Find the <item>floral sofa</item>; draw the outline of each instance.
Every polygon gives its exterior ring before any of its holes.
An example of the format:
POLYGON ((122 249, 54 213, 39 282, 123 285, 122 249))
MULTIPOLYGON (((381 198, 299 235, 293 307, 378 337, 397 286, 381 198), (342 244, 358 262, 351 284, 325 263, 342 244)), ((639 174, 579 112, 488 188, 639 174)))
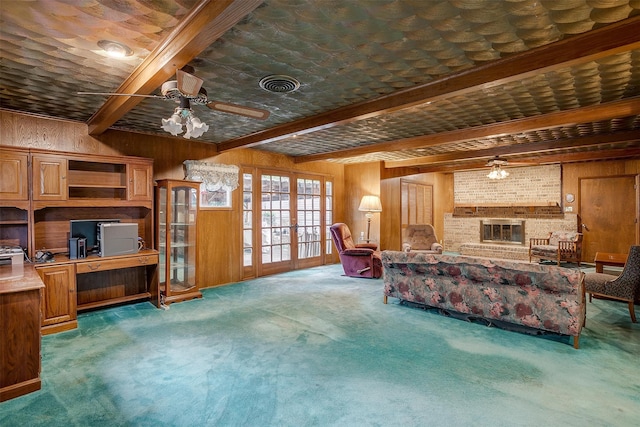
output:
POLYGON ((382 258, 384 285, 384 304, 389 296, 412 303, 439 308, 447 312, 461 313, 472 319, 476 318, 501 323, 513 324, 573 337, 574 348, 579 348, 579 337, 585 318, 584 273, 577 269, 560 268, 554 265, 541 265, 509 260, 493 260, 488 258, 393 251, 382 251, 382 258))

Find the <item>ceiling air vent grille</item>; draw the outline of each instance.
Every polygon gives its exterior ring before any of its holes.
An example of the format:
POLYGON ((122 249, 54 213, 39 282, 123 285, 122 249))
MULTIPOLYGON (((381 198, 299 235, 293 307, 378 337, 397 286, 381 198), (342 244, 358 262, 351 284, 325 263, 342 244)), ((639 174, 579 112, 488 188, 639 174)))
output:
POLYGON ((300 87, 300 83, 294 78, 289 76, 283 75, 270 75, 264 77, 260 80, 259 84, 261 88, 267 91, 278 93, 286 93, 296 91, 300 87))

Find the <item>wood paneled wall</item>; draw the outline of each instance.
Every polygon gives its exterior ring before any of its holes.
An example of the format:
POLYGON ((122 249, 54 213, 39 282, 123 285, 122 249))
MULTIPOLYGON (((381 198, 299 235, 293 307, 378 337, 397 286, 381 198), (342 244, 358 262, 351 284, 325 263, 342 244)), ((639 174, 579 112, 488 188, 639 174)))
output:
MULTIPOLYGON (((289 157, 250 149, 240 149, 218 154, 214 144, 176 137, 166 137, 110 130, 97 137, 88 136, 88 127, 82 123, 39 117, 0 110, 0 145, 104 155, 127 155, 154 158, 154 176, 155 180, 165 178, 184 179, 183 160, 198 160, 258 168, 262 167, 281 170, 323 174, 332 177, 334 184, 334 216, 338 219, 345 219, 345 204, 344 169, 343 165, 324 161, 296 164, 289 157)), ((242 280, 242 247, 241 224, 241 191, 233 191, 233 210, 202 210, 199 214, 198 243, 198 281, 203 288, 242 280)), ((333 261, 339 262, 336 256, 333 261)))
POLYGON ((402 244, 401 219, 401 179, 405 179, 426 184, 433 186, 433 225, 437 235, 441 240, 444 235, 444 212, 453 212, 453 174, 435 173, 411 175, 402 178, 398 177, 383 179, 380 185, 382 197, 386 202, 387 210, 383 201, 383 218, 381 231, 383 248, 391 250, 401 250, 402 244))
MULTIPOLYGON (((166 137, 109 130, 98 137, 88 136, 86 124, 46 118, 0 110, 0 145, 106 155, 129 155, 154 158, 154 178, 182 179, 184 175, 182 161, 187 160, 199 160, 253 167, 266 167, 284 170, 320 173, 332 176, 334 184, 334 222, 347 222, 355 235, 367 229, 365 215, 357 209, 362 196, 369 194, 380 195, 383 208, 382 213, 374 215, 371 231, 372 238, 378 240, 382 249, 399 250, 401 246, 400 225, 400 177, 381 179, 390 174, 383 170, 383 162, 375 162, 342 166, 331 162, 294 163, 289 157, 248 149, 236 150, 218 154, 215 145, 177 137, 166 137)), ((202 211, 200 216, 199 243, 199 280, 203 287, 228 283, 241 280, 241 254, 240 213, 235 207, 241 203, 239 192, 234 192, 234 210, 202 211)), ((576 194, 575 206, 579 206, 579 181, 584 177, 640 175, 640 159, 621 161, 597 161, 562 165, 562 198, 568 193, 576 194)), ((452 174, 429 174, 407 175, 406 178, 434 185, 434 226, 438 236, 444 236, 444 213, 453 211, 454 190, 452 174)))
POLYGON ((357 240, 363 231, 366 235, 367 225, 367 221, 364 212, 357 211, 363 195, 373 195, 380 196, 382 205, 382 212, 373 216, 371 225, 370 238, 382 245, 382 239, 380 227, 381 222, 386 221, 386 217, 391 210, 387 208, 387 201, 381 196, 380 185, 380 174, 381 162, 372 162, 344 166, 344 176, 345 194, 343 199, 335 199, 341 201, 344 206, 344 217, 336 216, 336 222, 345 222, 349 227, 353 236, 357 240))

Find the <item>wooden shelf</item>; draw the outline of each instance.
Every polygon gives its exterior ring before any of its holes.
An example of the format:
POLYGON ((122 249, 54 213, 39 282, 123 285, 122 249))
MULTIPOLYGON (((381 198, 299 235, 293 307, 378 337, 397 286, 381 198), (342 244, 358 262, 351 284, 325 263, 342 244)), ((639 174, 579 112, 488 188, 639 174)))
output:
POLYGON ((106 185, 96 185, 76 184, 69 184, 69 188, 83 188, 104 189, 125 189, 128 187, 125 185, 120 186, 106 185))

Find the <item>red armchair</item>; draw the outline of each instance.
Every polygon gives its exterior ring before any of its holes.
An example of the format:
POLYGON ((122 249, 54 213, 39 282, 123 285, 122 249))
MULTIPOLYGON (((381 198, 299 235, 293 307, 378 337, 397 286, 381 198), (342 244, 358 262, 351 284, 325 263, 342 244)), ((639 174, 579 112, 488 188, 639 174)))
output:
POLYGON ((351 233, 347 225, 343 223, 335 223, 330 228, 333 241, 339 253, 340 260, 344 269, 345 275, 353 277, 380 278, 382 274, 382 265, 380 252, 372 249, 370 244, 355 245, 351 233))

